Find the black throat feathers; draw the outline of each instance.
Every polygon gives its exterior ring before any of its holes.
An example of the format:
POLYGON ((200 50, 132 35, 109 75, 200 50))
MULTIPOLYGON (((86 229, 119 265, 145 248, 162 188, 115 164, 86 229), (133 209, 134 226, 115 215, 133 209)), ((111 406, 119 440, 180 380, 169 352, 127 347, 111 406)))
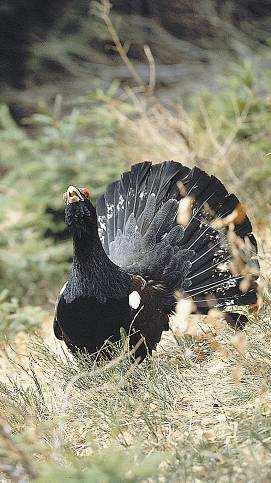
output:
POLYGON ((101 303, 106 303, 111 299, 119 299, 124 297, 130 293, 132 288, 132 281, 131 276, 116 265, 108 258, 103 248, 99 237, 96 223, 93 223, 89 231, 82 233, 73 235, 74 254, 71 272, 68 282, 63 293, 66 302, 69 304, 80 297, 94 297, 101 303))

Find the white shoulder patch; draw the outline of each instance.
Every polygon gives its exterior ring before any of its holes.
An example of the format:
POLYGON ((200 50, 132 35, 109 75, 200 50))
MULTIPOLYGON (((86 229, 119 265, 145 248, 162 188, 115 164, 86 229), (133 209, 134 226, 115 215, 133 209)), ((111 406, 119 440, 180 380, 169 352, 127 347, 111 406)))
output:
POLYGON ((56 301, 54 310, 55 316, 56 318, 56 315, 58 304, 60 300, 61 296, 65 289, 68 282, 68 281, 66 282, 65 283, 59 293, 56 301))
POLYGON ((69 281, 65 282, 61 290, 60 289, 59 298, 60 298, 64 291, 68 282, 69 281))
POLYGON ((133 292, 129 294, 129 303, 130 307, 136 310, 139 306, 141 301, 141 298, 138 292, 137 291, 133 291, 133 292))

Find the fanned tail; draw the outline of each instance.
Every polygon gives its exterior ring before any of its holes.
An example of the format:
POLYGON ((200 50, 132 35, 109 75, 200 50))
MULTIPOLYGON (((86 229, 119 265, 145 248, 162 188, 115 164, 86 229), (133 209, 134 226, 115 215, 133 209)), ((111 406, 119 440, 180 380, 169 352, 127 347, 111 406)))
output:
MULTIPOLYGON (((147 161, 133 166, 129 172, 123 174, 121 180, 111 184, 104 195, 98 200, 97 209, 100 236, 105 250, 111 260, 131 273, 165 284, 172 293, 177 290, 181 292, 185 298, 191 298, 195 303, 198 311, 206 314, 211 306, 224 308, 233 305, 248 305, 255 304, 257 300, 256 280, 259 266, 256 258, 257 244, 252 232, 252 226, 239 201, 235 195, 229 193, 219 180, 196 167, 191 170, 179 163, 170 161, 154 165, 147 161), (180 226, 176 221, 183 206, 190 206, 191 212, 187 222, 180 226)), ((172 301, 167 303, 169 312, 175 307, 172 301)))

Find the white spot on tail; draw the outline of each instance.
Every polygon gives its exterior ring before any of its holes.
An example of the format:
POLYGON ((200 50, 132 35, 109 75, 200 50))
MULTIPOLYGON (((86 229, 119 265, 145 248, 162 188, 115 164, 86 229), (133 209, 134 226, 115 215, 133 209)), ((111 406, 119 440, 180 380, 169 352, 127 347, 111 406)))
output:
POLYGON ((136 310, 139 306, 141 301, 141 298, 138 292, 137 291, 133 291, 130 295, 129 293, 129 303, 130 307, 136 310))

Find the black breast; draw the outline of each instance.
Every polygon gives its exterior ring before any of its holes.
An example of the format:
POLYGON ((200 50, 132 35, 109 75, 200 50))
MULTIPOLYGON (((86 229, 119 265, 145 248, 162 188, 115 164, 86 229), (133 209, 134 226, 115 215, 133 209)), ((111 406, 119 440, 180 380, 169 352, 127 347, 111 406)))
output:
POLYGON ((112 300, 105 304, 101 304, 93 297, 79 298, 68 304, 62 295, 59 302, 56 315, 58 324, 63 333, 63 338, 69 348, 74 352, 79 349, 83 351, 87 351, 90 354, 97 353, 108 339, 112 342, 115 342, 120 339, 120 328, 123 327, 127 330, 130 321, 131 313, 127 297, 117 300, 112 300))

